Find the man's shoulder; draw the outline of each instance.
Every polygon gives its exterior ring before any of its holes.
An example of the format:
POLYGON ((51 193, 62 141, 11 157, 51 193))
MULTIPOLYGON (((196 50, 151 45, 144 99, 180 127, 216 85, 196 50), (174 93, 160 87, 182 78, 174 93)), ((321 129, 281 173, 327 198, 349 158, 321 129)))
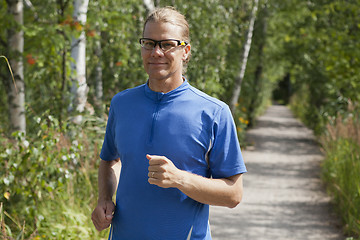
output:
POLYGON ((190 86, 190 89, 192 93, 194 98, 202 104, 204 104, 204 106, 210 106, 214 107, 223 108, 227 106, 228 105, 224 102, 216 98, 211 96, 204 92, 192 86, 190 86))
POLYGON ((137 97, 140 95, 138 94, 143 94, 143 89, 145 84, 143 84, 138 86, 137 86, 133 88, 126 89, 122 91, 121 91, 114 96, 111 101, 113 103, 115 103, 126 99, 130 100, 135 97, 137 97))

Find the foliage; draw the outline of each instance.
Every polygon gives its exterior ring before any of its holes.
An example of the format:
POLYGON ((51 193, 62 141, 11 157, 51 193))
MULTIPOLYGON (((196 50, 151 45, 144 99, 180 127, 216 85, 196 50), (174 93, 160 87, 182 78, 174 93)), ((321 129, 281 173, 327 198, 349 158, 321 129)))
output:
MULTIPOLYGON (((90 90, 88 98, 90 104, 95 104, 97 67, 101 66, 103 90, 103 104, 108 106, 113 95, 122 90, 133 87, 145 82, 147 77, 143 69, 138 40, 142 33, 142 25, 147 13, 144 6, 134 1, 90 1, 87 17, 88 21, 84 27, 72 17, 72 8, 71 1, 61 1, 51 0, 44 3, 39 0, 33 0, 34 9, 25 9, 24 21, 25 45, 24 57, 25 66, 26 97, 27 111, 33 115, 40 115, 46 108, 62 124, 63 119, 68 118, 69 93, 71 82, 70 55, 72 37, 79 35, 82 30, 86 31, 87 41, 87 81, 90 90)), ((226 101, 230 98, 229 94, 234 79, 239 72, 243 41, 248 25, 248 13, 251 8, 251 0, 235 3, 229 0, 223 1, 220 5, 218 0, 207 1, 199 0, 189 4, 178 1, 161 1, 162 6, 173 5, 186 15, 190 24, 191 33, 192 57, 187 72, 187 76, 192 85, 214 96, 226 101)), ((251 76, 243 92, 244 96, 251 96, 251 98, 243 98, 242 107, 249 109, 248 113, 252 114, 263 101, 257 95, 263 92, 271 92, 271 88, 265 86, 255 93, 251 76), (248 99, 257 99, 261 102, 254 108, 248 99)), ((2 112, 6 112, 7 99, 1 98, 2 112)), ((33 129, 33 121, 28 117, 28 132, 33 129)), ((6 43, 6 34, 0 36, 1 42, 6 43)), ((2 10, 6 9, 6 2, 2 0, 2 10)), ((264 98, 269 98, 269 93, 263 94, 264 98)), ((11 23, 12 19, 8 18, 3 20, 11 23)), ((7 48, 5 44, 0 50, 7 48)), ((2 122, 8 121, 5 117, 2 122)), ((253 62, 258 61, 255 57, 253 62)), ((8 78, 4 75, 2 79, 8 78)))
POLYGON ((336 116, 338 112, 346 113, 348 100, 359 102, 360 79, 359 64, 360 51, 355 46, 360 36, 359 25, 359 15, 355 13, 358 9, 358 1, 303 1, 293 0, 280 3, 275 7, 278 15, 271 23, 271 27, 278 32, 272 39, 277 42, 279 47, 273 48, 272 53, 281 58, 277 62, 291 74, 293 92, 300 95, 295 104, 304 104, 308 106, 297 112, 319 135, 324 131, 328 117, 336 116), (304 100, 300 97, 304 95, 308 96, 304 100))
POLYGON ((283 79, 286 75, 290 76, 292 98, 290 104, 292 109, 301 120, 314 130, 317 135, 322 137, 326 159, 323 166, 324 179, 327 184, 339 210, 339 215, 343 218, 346 231, 359 236, 359 188, 360 164, 359 150, 360 142, 355 135, 359 136, 359 95, 360 85, 359 58, 360 54, 359 49, 355 47, 360 36, 359 14, 355 13, 359 10, 358 0, 348 1, 310 1, 290 0, 288 1, 271 1, 267 53, 273 63, 273 69, 270 76, 283 79))
POLYGON ((326 158, 323 164, 323 175, 325 180, 328 184, 328 188, 330 193, 333 197, 337 207, 337 209, 344 223, 345 232, 354 236, 360 237, 360 222, 359 218, 360 212, 359 208, 360 204, 360 157, 359 144, 349 139, 338 138, 337 140, 325 143, 324 147, 326 152, 326 158))
POLYGON ((326 153, 326 158, 323 164, 323 176, 328 186, 329 191, 334 198, 338 211, 344 223, 345 232, 355 236, 360 237, 360 221, 359 217, 360 213, 360 131, 360 114, 359 107, 350 102, 348 111, 356 113, 356 114, 349 115, 345 118, 339 113, 337 117, 329 119, 326 134, 321 137, 322 144, 326 153))
MULTIPOLYGON (((32 0, 33 8, 24 8, 24 26, 15 26, 13 19, 7 15, 7 0, 0 0, 0 24, 3 30, 0 34, 0 55, 8 56, 7 30, 17 27, 24 28, 24 79, 26 84, 27 134, 10 136, 6 93, 9 87, 11 76, 5 64, 0 64, 0 174, 1 230, 3 238, 66 239, 79 235, 84 239, 97 239, 105 235, 95 232, 89 218, 96 197, 96 173, 100 143, 105 128, 106 108, 96 112, 97 117, 86 112, 84 125, 75 126, 71 123, 68 111, 71 77, 71 40, 85 30, 87 38, 86 60, 89 109, 95 104, 99 70, 102 76, 103 94, 102 105, 108 106, 112 97, 119 91, 144 83, 147 77, 143 69, 138 40, 142 33, 142 26, 148 10, 138 1, 106 0, 90 1, 86 24, 82 25, 72 17, 72 1, 47 0, 32 0)), ((264 0, 259 2, 259 10, 254 30, 253 41, 237 110, 233 113, 240 141, 243 147, 246 127, 254 125, 256 116, 270 103, 272 91, 285 76, 290 76, 292 100, 291 105, 296 114, 319 135, 330 131, 326 127, 330 121, 355 115, 359 109, 349 109, 349 103, 359 104, 360 76, 359 50, 356 46, 359 37, 359 6, 357 0, 341 1, 264 0)), ((253 1, 211 0, 197 0, 190 3, 178 0, 154 1, 162 6, 172 5, 185 14, 190 24, 192 55, 186 75, 192 85, 226 102, 230 99, 234 80, 239 74, 241 57, 253 1)), ((328 178, 339 187, 344 176, 337 171, 335 156, 350 154, 343 163, 357 163, 359 159, 345 148, 354 148, 354 142, 343 138, 337 138, 323 144, 330 160, 325 166, 332 171, 328 178)), ((356 198, 349 192, 347 198, 356 198)))
MULTIPOLYGON (((89 218, 96 199, 96 176, 98 160, 98 152, 105 127, 105 112, 98 112, 98 118, 85 113, 85 123, 80 126, 74 126, 70 121, 68 110, 71 79, 71 47, 72 38, 78 36, 83 29, 87 34, 87 81, 90 90, 88 98, 91 105, 95 103, 97 66, 101 66, 103 90, 103 104, 108 106, 113 95, 122 90, 144 83, 147 77, 143 69, 138 40, 142 33, 142 27, 147 11, 138 1, 90 1, 87 17, 87 23, 83 26, 72 17, 73 11, 71 1, 48 1, 32 0, 33 8, 24 8, 24 71, 26 87, 27 131, 26 136, 16 133, 9 137, 6 114, 1 114, 0 135, 0 174, 1 230, 2 238, 14 239, 18 238, 35 239, 98 239, 105 236, 107 232, 99 234, 95 231, 89 218)), ((228 92, 239 69, 243 38, 246 32, 250 0, 237 3, 227 0, 220 3, 216 0, 208 1, 200 0, 190 4, 178 1, 161 1, 162 5, 174 5, 187 16, 191 30, 192 58, 186 75, 193 86, 225 101, 230 98, 228 92)), ((235 117, 238 127, 240 141, 243 141, 248 123, 249 101, 242 99, 235 117)), ((1 76, 0 112, 4 113, 8 112, 6 94, 10 77, 7 73, 5 64, 0 64, 1 76)), ((6 17, 7 4, 5 0, 0 0, 0 21, 4 30, 13 27, 13 19, 6 17)), ((6 56, 7 42, 7 33, 3 30, 0 34, 0 54, 6 56)), ((253 94, 252 98, 256 99, 256 93, 244 90, 244 95, 253 94)), ((251 90, 251 81, 245 88, 251 90)))
POLYGON ((34 239, 78 239, 79 235, 83 239, 96 239, 100 237, 91 223, 89 218, 92 210, 96 203, 96 187, 92 185, 96 182, 98 154, 101 144, 101 139, 104 135, 105 121, 97 118, 88 118, 84 125, 77 129, 61 128, 58 121, 50 115, 45 114, 42 118, 34 119, 37 123, 37 134, 31 137, 26 137, 21 133, 14 133, 15 140, 1 136, 0 155, 0 190, 1 194, 0 201, 3 205, 3 210, 7 214, 2 217, 3 235, 11 239, 20 234, 27 238, 34 239), (66 135, 67 132, 75 134, 73 138, 66 135), (81 130, 86 128, 86 132, 81 130))

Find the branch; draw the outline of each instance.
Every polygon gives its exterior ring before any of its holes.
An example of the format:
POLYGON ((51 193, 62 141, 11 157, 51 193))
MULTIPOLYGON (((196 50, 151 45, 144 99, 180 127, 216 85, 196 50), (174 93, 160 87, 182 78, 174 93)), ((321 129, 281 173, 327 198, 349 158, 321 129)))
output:
POLYGON ((71 45, 70 52, 74 49, 72 48, 75 48, 78 44, 79 46, 79 44, 82 40, 86 39, 86 36, 82 37, 84 38, 79 37, 76 42, 75 42, 71 45))
POLYGON ((155 6, 153 0, 143 0, 144 4, 150 13, 151 12, 155 9, 155 6))
POLYGON ((12 77, 13 83, 15 87, 16 92, 18 95, 18 90, 16 85, 13 73, 10 65, 8 60, 5 56, 1 55, 0 58, 4 58, 7 63, 8 67, 12 77))
POLYGON ((232 97, 230 101, 230 108, 233 114, 235 113, 236 105, 237 107, 239 96, 240 96, 242 81, 243 81, 246 69, 247 63, 248 58, 251 46, 254 27, 258 6, 258 4, 259 0, 254 0, 253 7, 250 20, 249 27, 244 48, 244 50, 242 58, 242 62, 240 66, 240 71, 239 75, 235 80, 232 97))
POLYGON ((35 8, 31 2, 30 0, 24 0, 25 5, 26 7, 31 9, 34 14, 35 21, 36 20, 38 20, 38 16, 37 12, 35 8))

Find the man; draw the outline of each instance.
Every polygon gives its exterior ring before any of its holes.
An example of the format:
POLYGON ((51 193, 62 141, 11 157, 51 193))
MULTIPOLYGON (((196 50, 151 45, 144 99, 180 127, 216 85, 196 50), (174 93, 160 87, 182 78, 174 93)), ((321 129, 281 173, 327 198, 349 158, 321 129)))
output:
POLYGON ((182 239, 212 239, 208 221, 210 205, 234 207, 240 203, 242 196, 242 174, 246 171, 236 133, 236 128, 229 109, 226 104, 192 87, 183 76, 184 65, 189 61, 191 48, 189 36, 189 28, 184 16, 171 7, 157 9, 149 15, 144 25, 143 36, 140 40, 144 68, 150 78, 146 84, 119 93, 112 99, 104 143, 100 156, 102 160, 99 169, 99 195, 98 204, 91 217, 96 228, 100 231, 112 225, 109 239, 155 239, 159 240, 182 239), (117 186, 116 206, 111 202, 117 186), (113 169, 118 168, 121 160, 120 180, 116 179, 119 172, 113 169))

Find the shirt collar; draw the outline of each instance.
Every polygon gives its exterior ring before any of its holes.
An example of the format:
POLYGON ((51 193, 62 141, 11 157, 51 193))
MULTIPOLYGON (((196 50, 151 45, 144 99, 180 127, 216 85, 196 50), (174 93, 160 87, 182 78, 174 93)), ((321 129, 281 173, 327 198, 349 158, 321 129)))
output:
POLYGON ((169 92, 165 93, 160 92, 156 92, 154 91, 149 88, 148 83, 146 83, 144 88, 145 90, 145 94, 146 96, 154 101, 158 102, 162 101, 161 102, 169 101, 175 98, 180 95, 186 90, 188 89, 190 85, 187 80, 188 79, 184 78, 184 81, 180 86, 173 90, 169 92))

